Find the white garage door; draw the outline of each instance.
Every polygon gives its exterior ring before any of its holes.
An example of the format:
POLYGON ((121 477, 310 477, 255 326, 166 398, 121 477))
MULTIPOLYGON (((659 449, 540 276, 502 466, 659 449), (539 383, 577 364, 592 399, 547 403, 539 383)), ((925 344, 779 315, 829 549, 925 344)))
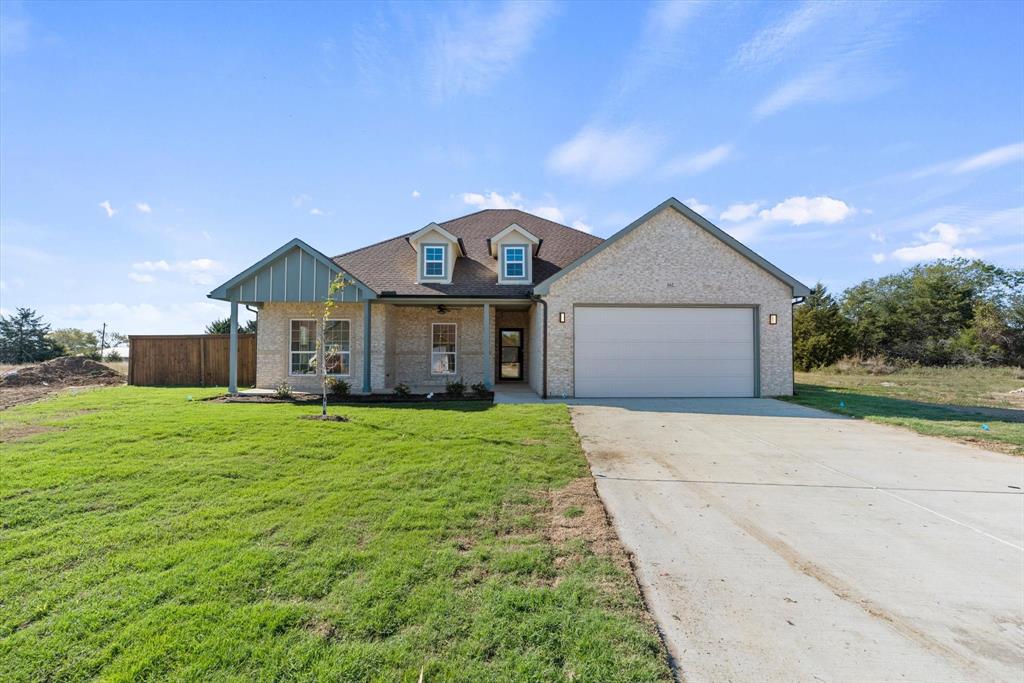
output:
POLYGON ((755 395, 754 368, 754 316, 752 308, 654 307, 577 307, 574 312, 575 396, 580 397, 750 397, 755 395))

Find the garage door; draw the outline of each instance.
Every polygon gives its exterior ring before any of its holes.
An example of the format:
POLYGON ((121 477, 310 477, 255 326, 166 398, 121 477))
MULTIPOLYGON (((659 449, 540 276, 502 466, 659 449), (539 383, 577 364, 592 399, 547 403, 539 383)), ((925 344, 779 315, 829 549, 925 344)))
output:
POLYGON ((752 308, 656 307, 581 307, 574 312, 575 393, 576 397, 750 397, 755 395, 754 363, 754 314, 752 308))

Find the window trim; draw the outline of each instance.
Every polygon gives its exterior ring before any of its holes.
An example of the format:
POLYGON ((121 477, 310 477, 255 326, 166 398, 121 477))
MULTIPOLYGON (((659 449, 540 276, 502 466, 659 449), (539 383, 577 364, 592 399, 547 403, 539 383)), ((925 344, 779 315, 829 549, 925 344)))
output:
POLYGON ((289 377, 315 377, 317 373, 301 373, 293 372, 293 365, 292 361, 294 354, 300 353, 305 354, 312 353, 308 351, 295 351, 292 349, 293 337, 293 326, 294 322, 313 322, 314 342, 314 349, 312 352, 315 360, 316 355, 315 344, 318 324, 316 318, 290 318, 288 325, 288 335, 287 364, 289 377))
MULTIPOLYGON (((316 358, 315 342, 320 326, 321 321, 316 318, 290 318, 288 324, 287 375, 291 377, 319 377, 319 372, 307 373, 297 373, 292 371, 293 366, 292 359, 294 354, 304 354, 313 353, 314 359, 316 358), (292 351, 292 326, 294 322, 313 322, 314 336, 314 351, 292 351)), ((352 351, 352 321, 348 318, 330 318, 325 322, 347 322, 349 326, 349 351, 339 351, 340 354, 349 354, 348 373, 327 373, 327 377, 352 377, 352 371, 351 357, 352 351)), ((324 355, 326 358, 326 348, 324 348, 324 355)))
POLYGON ((453 376, 458 374, 458 323, 454 322, 432 322, 431 327, 429 349, 429 359, 430 375, 439 377, 453 376), (433 348, 434 346, 434 328, 439 325, 443 325, 455 327, 455 336, 454 351, 448 352, 435 352, 433 348), (434 359, 435 353, 448 355, 449 354, 453 355, 453 368, 451 372, 435 372, 434 367, 434 359))
MULTIPOLYGON (((447 278, 447 257, 448 245, 439 243, 421 244, 422 257, 421 255, 421 275, 423 279, 442 280, 447 278), (427 274, 427 251, 431 248, 440 248, 442 251, 441 259, 442 273, 439 275, 431 275, 427 274)), ((430 263, 436 263, 436 261, 430 261, 430 263)))
MULTIPOLYGON (((349 372, 343 373, 326 373, 330 377, 351 377, 352 371, 351 359, 352 347, 352 323, 350 319, 346 318, 330 318, 325 322, 344 322, 348 323, 349 341, 349 351, 338 351, 339 355, 348 355, 348 362, 346 365, 349 372)), ((324 355, 326 364, 326 329, 324 330, 325 344, 324 355)))
POLYGON ((501 279, 509 281, 525 281, 529 279, 528 250, 528 245, 522 244, 506 244, 501 247, 502 262, 501 265, 501 279), (522 260, 523 276, 512 276, 508 274, 508 250, 517 249, 522 251, 523 256, 522 260))

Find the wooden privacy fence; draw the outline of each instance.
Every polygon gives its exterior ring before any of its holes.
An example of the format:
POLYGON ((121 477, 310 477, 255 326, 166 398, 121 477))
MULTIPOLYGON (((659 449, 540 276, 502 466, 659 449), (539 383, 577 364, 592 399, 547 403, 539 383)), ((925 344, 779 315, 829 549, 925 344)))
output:
MULTIPOLYGON (((141 386, 227 386, 229 377, 229 354, 230 334, 213 334, 209 335, 139 335, 129 336, 129 353, 128 384, 141 386)), ((256 377, 256 334, 238 334, 238 387, 254 386, 256 377)))

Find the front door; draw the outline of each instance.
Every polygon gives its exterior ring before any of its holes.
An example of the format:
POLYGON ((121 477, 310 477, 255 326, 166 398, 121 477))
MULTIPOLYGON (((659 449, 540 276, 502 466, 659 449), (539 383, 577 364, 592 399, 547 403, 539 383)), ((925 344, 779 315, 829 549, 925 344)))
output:
POLYGON ((500 380, 523 380, 523 330, 519 328, 503 328, 499 330, 500 347, 499 351, 500 373, 500 380))

